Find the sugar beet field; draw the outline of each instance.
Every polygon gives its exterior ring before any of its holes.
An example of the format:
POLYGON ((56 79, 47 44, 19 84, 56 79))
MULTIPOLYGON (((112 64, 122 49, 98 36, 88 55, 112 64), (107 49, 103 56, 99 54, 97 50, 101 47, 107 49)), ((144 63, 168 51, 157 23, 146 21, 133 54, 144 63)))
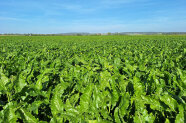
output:
POLYGON ((186 115, 186 36, 181 35, 179 36, 174 35, 160 36, 146 36, 141 36, 0 36, 0 122, 5 123, 14 123, 18 122, 23 123, 87 123, 121 123, 125 122, 136 123, 155 123, 159 122, 174 123, 184 123, 186 115))

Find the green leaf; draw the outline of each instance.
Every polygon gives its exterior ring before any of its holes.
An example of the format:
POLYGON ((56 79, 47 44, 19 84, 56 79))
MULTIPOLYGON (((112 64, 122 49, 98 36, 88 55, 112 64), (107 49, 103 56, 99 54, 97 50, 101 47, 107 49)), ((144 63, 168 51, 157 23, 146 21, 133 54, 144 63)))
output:
POLYGON ((122 117, 124 117, 124 115, 128 112, 127 109, 129 105, 130 101, 129 103, 130 99, 130 95, 127 93, 125 93, 124 96, 121 97, 121 101, 119 105, 119 112, 122 117))
POLYGON ((15 113, 16 109, 13 104, 12 102, 11 102, 7 104, 5 109, 4 110, 4 117, 3 122, 6 123, 16 123, 18 117, 17 116, 15 113))
POLYGON ((114 119, 116 123, 121 123, 119 116, 119 111, 118 106, 114 111, 114 119))
POLYGON ((141 83, 139 78, 135 76, 133 77, 133 81, 134 85, 133 83, 135 94, 137 96, 145 95, 145 91, 143 90, 145 90, 143 84, 141 83))
POLYGON ((174 112, 175 110, 175 109, 177 106, 177 101, 173 98, 167 93, 163 93, 165 94, 162 96, 160 96, 160 100, 165 103, 165 104, 169 106, 169 108, 173 110, 174 112))
POLYGON ((176 117, 175 123, 184 123, 185 118, 184 115, 184 109, 182 105, 180 105, 178 106, 179 112, 176 117))
POLYGON ((31 111, 36 114, 38 115, 38 110, 39 106, 44 102, 40 101, 36 101, 34 102, 33 102, 29 108, 30 110, 31 111))
POLYGON ((101 72, 100 75, 101 79, 100 82, 100 86, 101 90, 103 90, 107 87, 110 88, 110 83, 109 82, 111 79, 111 74, 107 71, 103 71, 105 72, 101 72))
POLYGON ((98 123, 97 120, 89 120, 88 123, 98 123))
POLYGON ((21 114, 21 118, 22 118, 24 122, 29 123, 38 123, 38 120, 29 112, 25 109, 23 108, 20 109, 21 114))
POLYGON ((7 84, 9 83, 9 79, 8 78, 3 72, 2 67, 0 70, 0 90, 7 91, 8 91, 7 88, 7 84))
POLYGON ((17 93, 21 91, 27 84, 25 81, 26 79, 26 77, 24 77, 21 75, 20 74, 18 81, 16 83, 15 89, 17 93))
POLYGON ((119 93, 116 87, 113 85, 112 88, 111 96, 112 96, 111 100, 112 108, 113 109, 116 105, 119 99, 119 93))
POLYGON ((90 84, 85 88, 83 95, 80 97, 80 104, 81 108, 80 109, 82 113, 84 112, 88 112, 90 101, 92 93, 92 86, 94 85, 90 84))
POLYGON ((61 97, 56 90, 52 98, 51 103, 51 108, 53 116, 55 116, 59 113, 62 113, 63 111, 63 106, 64 108, 63 103, 60 97, 61 97))
POLYGON ((55 116, 59 113, 62 113, 64 108, 64 105, 62 100, 61 97, 65 90, 69 85, 69 83, 62 82, 56 86, 54 91, 53 96, 51 100, 51 108, 53 116, 55 116))
POLYGON ((37 78, 39 78, 36 83, 35 87, 39 90, 41 90, 43 88, 42 84, 47 81, 49 81, 49 77, 45 75, 46 76, 42 75, 39 77, 37 78))
POLYGON ((56 94, 55 94, 52 99, 51 102, 51 108, 53 116, 57 115, 58 113, 63 112, 63 103, 59 96, 56 94))

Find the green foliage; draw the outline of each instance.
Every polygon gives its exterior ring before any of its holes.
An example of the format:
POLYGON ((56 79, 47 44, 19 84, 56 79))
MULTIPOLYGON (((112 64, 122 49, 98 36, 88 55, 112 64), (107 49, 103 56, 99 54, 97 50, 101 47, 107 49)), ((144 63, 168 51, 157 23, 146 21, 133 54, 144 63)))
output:
POLYGON ((186 36, 161 36, 50 36, 36 36, 30 37, 24 36, 6 36, 0 37, 0 122, 5 123, 23 122, 28 123, 46 122, 57 123, 67 122, 80 123, 110 123, 115 122, 119 123, 128 122, 138 122, 142 123, 147 122, 151 123, 158 122, 170 122, 181 123, 185 122, 186 82, 186 36))

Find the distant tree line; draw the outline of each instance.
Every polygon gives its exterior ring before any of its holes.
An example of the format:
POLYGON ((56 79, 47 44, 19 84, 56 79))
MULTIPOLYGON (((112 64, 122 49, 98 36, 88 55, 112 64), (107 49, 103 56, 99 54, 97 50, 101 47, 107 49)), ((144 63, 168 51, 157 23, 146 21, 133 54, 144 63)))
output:
POLYGON ((110 32, 106 33, 67 33, 51 34, 40 34, 28 33, 24 34, 16 33, 6 33, 0 34, 1 35, 10 35, 25 36, 69 36, 67 35, 76 36, 82 36, 91 35, 95 36, 106 35, 185 35, 186 33, 186 32, 117 32, 113 33, 110 32))

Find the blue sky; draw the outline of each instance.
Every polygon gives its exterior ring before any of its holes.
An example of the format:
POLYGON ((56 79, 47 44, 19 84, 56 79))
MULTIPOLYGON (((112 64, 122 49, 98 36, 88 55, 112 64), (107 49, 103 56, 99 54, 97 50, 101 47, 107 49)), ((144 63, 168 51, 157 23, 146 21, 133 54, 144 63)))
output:
POLYGON ((76 32, 93 32, 91 33, 100 32, 102 33, 107 32, 146 32, 150 31, 157 32, 186 32, 186 0, 91 0, 93 1, 87 0, 0 0, 0 33, 53 33, 76 32))

